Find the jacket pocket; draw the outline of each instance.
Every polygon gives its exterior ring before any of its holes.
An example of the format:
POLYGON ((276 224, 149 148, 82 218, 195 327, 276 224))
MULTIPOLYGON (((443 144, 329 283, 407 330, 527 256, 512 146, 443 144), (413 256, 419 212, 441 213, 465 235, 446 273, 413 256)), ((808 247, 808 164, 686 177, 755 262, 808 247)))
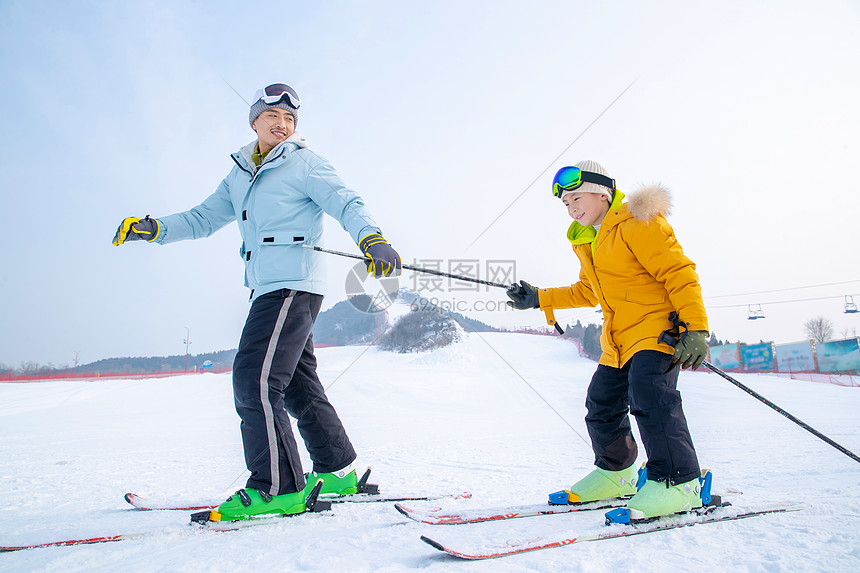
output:
POLYGON ((659 305, 667 301, 667 296, 665 293, 644 291, 634 291, 628 290, 625 294, 625 301, 637 304, 648 305, 659 305))
POLYGON ((251 259, 258 283, 263 284, 285 281, 303 280, 309 278, 309 250, 302 247, 308 236, 307 229, 287 229, 285 230, 262 231, 257 234, 257 252, 251 254, 251 259))

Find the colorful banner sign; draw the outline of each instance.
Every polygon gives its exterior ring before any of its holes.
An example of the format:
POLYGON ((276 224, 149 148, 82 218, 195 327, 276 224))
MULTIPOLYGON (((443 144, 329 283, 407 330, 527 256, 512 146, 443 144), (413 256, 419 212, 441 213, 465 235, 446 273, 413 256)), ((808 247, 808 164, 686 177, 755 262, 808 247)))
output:
POLYGON ((714 346, 709 349, 710 357, 708 361, 715 366, 725 370, 732 369, 740 369, 741 365, 740 359, 739 344, 727 344, 729 345, 714 346))
POLYGON ((776 368, 774 351, 772 343, 761 343, 753 345, 744 345, 740 347, 741 359, 744 371, 772 371, 776 368))
POLYGON ((833 341, 820 343, 816 343, 815 347, 818 361, 819 372, 844 372, 860 370, 860 339, 856 338, 833 341))
POLYGON ((779 345, 775 346, 776 356, 776 360, 779 372, 812 372, 816 371, 812 342, 807 341, 798 343, 779 345))

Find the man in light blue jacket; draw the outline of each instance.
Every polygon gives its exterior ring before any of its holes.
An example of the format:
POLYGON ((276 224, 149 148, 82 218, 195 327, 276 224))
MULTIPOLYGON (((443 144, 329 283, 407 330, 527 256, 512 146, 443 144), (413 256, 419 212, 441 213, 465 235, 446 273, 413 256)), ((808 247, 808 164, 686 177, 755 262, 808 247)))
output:
POLYGON ((245 285, 250 288, 252 305, 243 330, 233 369, 234 402, 240 418, 246 464, 251 473, 245 488, 219 506, 216 519, 246 519, 258 514, 304 512, 306 498, 317 479, 323 479, 323 493, 355 493, 358 484, 352 465, 357 455, 317 376, 311 329, 321 306, 324 283, 321 254, 301 246, 318 244, 323 232, 323 213, 336 218, 370 260, 368 269, 376 278, 401 274, 401 256, 386 242, 360 196, 344 185, 329 162, 308 148, 306 140, 295 131, 301 101, 294 89, 285 84, 273 84, 255 93, 248 120, 258 139, 230 156, 236 164, 212 195, 188 211, 158 218, 127 218, 120 224, 113 241, 114 246, 138 239, 160 244, 207 237, 233 220, 237 221, 243 242, 240 253, 245 263, 245 285), (304 476, 288 413, 294 418, 315 467, 307 480, 304 476))

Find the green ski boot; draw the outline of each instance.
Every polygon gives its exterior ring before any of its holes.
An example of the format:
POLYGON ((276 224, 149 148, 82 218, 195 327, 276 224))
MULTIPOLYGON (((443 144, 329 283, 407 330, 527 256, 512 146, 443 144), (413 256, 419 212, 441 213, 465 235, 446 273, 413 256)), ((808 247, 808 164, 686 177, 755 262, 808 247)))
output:
POLYGON ((322 480, 319 480, 311 486, 295 493, 273 496, 253 488, 246 488, 238 491, 230 497, 216 509, 193 513, 191 517, 191 522, 205 526, 212 522, 250 520, 267 517, 280 517, 296 515, 307 512, 319 512, 329 510, 331 506, 331 502, 318 499, 319 493, 322 487, 322 480))
POLYGON ((631 521, 640 521, 671 514, 687 512, 702 507, 701 484, 699 477, 687 482, 674 485, 670 484, 668 480, 660 482, 649 480, 645 483, 638 493, 631 498, 627 504, 631 521))
POLYGON ((241 489, 231 496, 214 511, 210 513, 209 521, 228 521, 250 519, 259 516, 276 514, 281 515, 289 515, 302 513, 307 510, 305 502, 307 495, 313 487, 295 493, 273 496, 253 488, 241 489))
POLYGON ((644 475, 644 469, 637 471, 634 464, 624 470, 616 471, 605 470, 598 467, 573 485, 570 489, 550 494, 548 503, 557 505, 576 504, 608 499, 633 496, 637 491, 637 484, 640 478, 640 473, 644 475))
POLYGON ((309 485, 322 478, 323 487, 320 494, 348 495, 359 493, 378 494, 378 485, 367 483, 371 470, 369 466, 360 479, 357 478, 357 474, 351 465, 336 472, 311 472, 305 476, 309 485))

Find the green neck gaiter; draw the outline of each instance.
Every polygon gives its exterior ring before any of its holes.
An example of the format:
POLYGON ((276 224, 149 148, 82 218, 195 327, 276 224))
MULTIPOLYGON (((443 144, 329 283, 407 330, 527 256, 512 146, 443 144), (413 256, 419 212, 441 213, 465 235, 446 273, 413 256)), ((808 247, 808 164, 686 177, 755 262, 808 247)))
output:
POLYGON ((255 165, 259 167, 264 159, 268 155, 269 151, 261 154, 259 147, 259 142, 255 147, 255 149, 252 155, 252 160, 254 161, 255 165))

